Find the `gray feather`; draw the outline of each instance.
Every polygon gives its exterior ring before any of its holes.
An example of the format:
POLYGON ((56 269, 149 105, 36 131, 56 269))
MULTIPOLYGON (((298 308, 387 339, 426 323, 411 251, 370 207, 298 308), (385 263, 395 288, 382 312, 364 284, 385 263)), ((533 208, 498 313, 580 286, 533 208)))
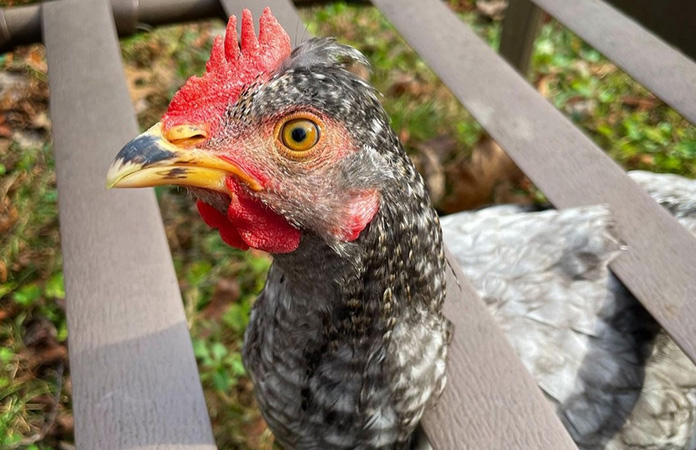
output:
MULTIPOLYGON (((608 270, 608 262, 620 255, 621 246, 614 236, 610 210, 600 206, 530 213, 519 207, 505 206, 449 216, 442 219, 444 238, 524 364, 553 404, 570 433, 582 449, 622 449, 685 450, 694 448, 696 407, 696 368, 676 346, 642 307, 608 270)), ((678 177, 640 172, 630 175, 687 226, 693 226, 696 216, 696 182, 678 177)))

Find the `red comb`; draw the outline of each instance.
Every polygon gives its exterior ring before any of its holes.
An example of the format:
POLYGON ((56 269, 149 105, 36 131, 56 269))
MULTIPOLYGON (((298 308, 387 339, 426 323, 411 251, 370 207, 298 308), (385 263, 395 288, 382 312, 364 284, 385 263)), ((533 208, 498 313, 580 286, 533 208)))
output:
POLYGON ((209 60, 206 65, 206 72, 202 77, 192 76, 174 96, 162 120, 164 130, 183 124, 205 124, 212 129, 218 126, 219 119, 229 104, 237 99, 244 87, 265 73, 272 72, 290 53, 291 49, 289 36, 275 18, 267 6, 260 19, 259 36, 255 34, 251 11, 244 9, 242 15, 241 50, 238 46, 236 28, 237 21, 235 15, 229 18, 224 39, 220 35, 215 39, 209 60))

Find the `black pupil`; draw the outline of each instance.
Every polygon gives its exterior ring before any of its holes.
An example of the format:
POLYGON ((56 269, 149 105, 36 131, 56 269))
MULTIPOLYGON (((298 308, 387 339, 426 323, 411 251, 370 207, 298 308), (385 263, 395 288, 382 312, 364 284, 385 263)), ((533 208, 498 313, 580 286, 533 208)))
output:
POLYGON ((294 128, 291 132, 291 136, 292 140, 298 143, 302 143, 307 137, 307 131, 302 127, 299 126, 294 128))

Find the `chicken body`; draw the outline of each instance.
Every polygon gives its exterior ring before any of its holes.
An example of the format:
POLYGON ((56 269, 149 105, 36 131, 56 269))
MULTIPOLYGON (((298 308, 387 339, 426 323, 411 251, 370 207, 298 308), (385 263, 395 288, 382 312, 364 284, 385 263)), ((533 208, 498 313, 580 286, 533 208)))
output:
MULTIPOLYGON (((255 304, 245 338, 244 362, 254 383, 260 409, 278 441, 287 449, 388 449, 405 447, 426 406, 440 394, 444 386, 449 325, 439 313, 429 288, 420 289, 405 278, 432 280, 432 274, 416 270, 404 256, 414 247, 407 245, 398 250, 394 242, 385 242, 387 253, 380 252, 380 225, 371 225, 349 257, 339 256, 319 240, 308 238, 293 254, 276 257, 263 292, 255 304), (363 244, 376 251, 362 251, 363 244)), ((439 272, 439 258, 436 253, 429 263, 439 272)))
MULTIPOLYGON (((329 241, 312 233, 305 233, 298 248, 291 253, 276 255, 265 287, 253 309, 244 344, 244 363, 254 383, 260 409, 279 442, 287 449, 404 449, 425 408, 438 397, 444 387, 449 324, 440 313, 445 293, 445 262, 439 223, 422 181, 389 126, 387 117, 369 86, 342 69, 315 71, 293 71, 294 83, 337 120, 350 124, 363 148, 358 167, 347 170, 357 176, 365 167, 364 157, 384 159, 390 169, 374 176, 379 178, 381 202, 380 210, 354 242, 329 241)), ((294 52, 299 58, 333 57, 330 51, 331 41, 311 41, 294 52)))
POLYGON ((243 362, 254 384, 260 409, 277 440, 287 450, 393 449, 406 448, 425 408, 433 403, 444 389, 449 323, 441 314, 445 295, 445 261, 440 224, 422 180, 395 135, 373 88, 347 69, 348 64, 368 64, 361 53, 332 39, 311 39, 291 51, 289 37, 267 8, 260 19, 260 32, 256 36, 250 11, 243 11, 241 41, 237 42, 236 17, 230 17, 225 37, 216 38, 204 76, 191 78, 175 95, 161 121, 121 149, 107 175, 108 186, 133 187, 169 184, 185 185, 197 196, 200 215, 228 244, 243 249, 252 247, 275 255, 264 290, 253 308, 243 350, 243 362))
MULTIPOLYGON (((177 92, 161 121, 126 145, 116 157, 106 177, 109 187, 139 187, 173 184, 189 187, 197 198, 201 216, 228 244, 243 249, 252 247, 275 255, 265 288, 253 308, 242 357, 254 385, 261 412, 280 443, 288 450, 405 449, 425 409, 437 399, 444 387, 450 325, 441 312, 445 294, 445 261, 442 231, 423 182, 403 150, 372 87, 345 69, 351 63, 368 64, 360 53, 331 39, 310 39, 291 52, 289 37, 267 8, 262 15, 257 38, 249 10, 242 17, 241 43, 237 41, 236 18, 231 16, 225 38, 217 37, 203 77, 193 77, 177 92)), ((601 207, 527 213, 515 207, 500 207, 445 218, 445 240, 487 305, 581 449, 694 450, 696 369, 606 268, 621 248, 612 234, 610 212, 601 207)), ((696 218, 696 188, 681 182, 644 184, 657 199, 685 221, 696 218)))
MULTIPOLYGON (((620 244, 614 236, 611 211, 601 206, 531 212, 519 206, 498 206, 476 212, 451 215, 442 220, 445 241, 522 361, 553 405, 562 421, 580 448, 586 450, 692 450, 696 448, 696 368, 637 301, 608 270, 609 261, 622 255, 620 244)), ((630 175, 660 203, 671 211, 683 225, 696 234, 696 182, 675 176, 635 172, 630 175)))

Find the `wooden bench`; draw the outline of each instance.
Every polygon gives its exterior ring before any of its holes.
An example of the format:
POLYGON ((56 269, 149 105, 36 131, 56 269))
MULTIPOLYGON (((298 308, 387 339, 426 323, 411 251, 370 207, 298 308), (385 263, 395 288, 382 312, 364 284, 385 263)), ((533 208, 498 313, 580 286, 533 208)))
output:
MULTIPOLYGON (((211 449, 215 447, 180 295, 156 201, 152 190, 105 192, 104 173, 116 151, 138 132, 122 68, 116 32, 132 33, 139 22, 154 24, 233 14, 250 7, 256 18, 267 4, 294 39, 300 20, 290 0, 139 0, 62 0, 44 4, 0 10, 0 48, 39 40, 42 32, 47 51, 66 290, 76 443, 79 449, 211 449)), ((438 0, 372 0, 490 134, 558 208, 609 203, 627 252, 610 267, 669 333, 692 360, 696 360, 696 241, 592 142, 438 0)), ((450 352, 449 385, 436 409, 425 415, 422 426, 436 449, 574 449, 574 444, 452 258, 446 312, 457 328, 450 352)), ((501 46, 504 56, 523 71, 528 61, 539 7, 550 13, 692 122, 696 124, 696 64, 601 0, 511 0, 501 46)))

